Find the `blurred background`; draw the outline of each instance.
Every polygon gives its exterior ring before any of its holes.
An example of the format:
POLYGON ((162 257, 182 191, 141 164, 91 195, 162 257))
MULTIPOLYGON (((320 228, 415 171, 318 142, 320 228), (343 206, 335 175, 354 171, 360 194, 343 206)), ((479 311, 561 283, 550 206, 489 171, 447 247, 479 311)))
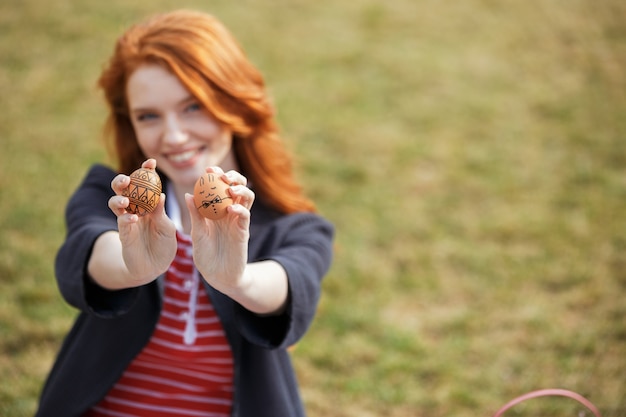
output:
MULTIPOLYGON (((224 21, 265 76, 278 110, 283 133, 298 160, 298 175, 320 209, 337 227, 336 259, 325 283, 317 321, 292 354, 310 417, 403 416, 453 417, 488 416, 514 396, 539 388, 566 388, 588 397, 608 417, 626 416, 626 3, 622 0, 469 0, 453 2, 430 0, 238 0, 55 0, 1 0, 0 17, 0 415, 8 417, 32 416, 40 388, 76 312, 62 301, 54 281, 53 260, 65 233, 63 214, 66 202, 91 164, 108 160, 102 144, 103 100, 94 83, 117 38, 128 25, 151 14, 182 7, 208 11, 224 21)), ((575 416, 582 408, 567 399, 540 399, 514 408, 511 416, 552 415, 575 416)))

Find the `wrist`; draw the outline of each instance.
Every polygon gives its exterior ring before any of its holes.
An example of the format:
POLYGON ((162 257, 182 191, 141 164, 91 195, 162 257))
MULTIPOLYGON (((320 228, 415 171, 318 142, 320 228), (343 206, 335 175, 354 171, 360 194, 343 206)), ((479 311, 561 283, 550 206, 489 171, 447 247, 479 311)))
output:
POLYGON ((207 280, 209 284, 235 301, 252 312, 261 315, 274 315, 282 313, 286 305, 288 296, 288 282, 286 272, 280 264, 274 261, 262 261, 253 263, 247 264, 239 278, 232 280, 217 280, 214 282, 207 280))

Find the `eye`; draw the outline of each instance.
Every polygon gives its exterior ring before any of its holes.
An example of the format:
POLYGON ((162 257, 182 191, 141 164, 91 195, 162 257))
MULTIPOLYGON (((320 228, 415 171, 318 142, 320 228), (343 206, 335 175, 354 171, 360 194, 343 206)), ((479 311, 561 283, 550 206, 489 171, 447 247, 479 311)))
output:
POLYGON ((141 122, 145 122, 153 120, 159 117, 156 113, 148 112, 143 112, 145 113, 140 113, 135 116, 136 121, 141 122))
POLYGON ((185 112, 191 113, 189 112, 194 112, 202 110, 202 108, 201 104, 197 102, 194 102, 185 107, 185 112))

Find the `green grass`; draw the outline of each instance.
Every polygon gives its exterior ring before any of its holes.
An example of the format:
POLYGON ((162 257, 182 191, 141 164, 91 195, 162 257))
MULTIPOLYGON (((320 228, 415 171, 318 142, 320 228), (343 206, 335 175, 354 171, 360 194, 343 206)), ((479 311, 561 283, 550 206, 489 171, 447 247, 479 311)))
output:
MULTIPOLYGON (((41 384, 76 313, 62 301, 53 278, 53 259, 64 235, 63 212, 67 200, 91 162, 106 160, 100 139, 104 107, 94 82, 121 29, 144 15, 181 6, 211 11, 229 26, 265 75, 277 105, 284 134, 299 159, 299 175, 324 214, 337 225, 336 261, 325 283, 318 319, 293 354, 310 417, 397 416, 460 417, 488 416, 510 399, 532 389, 558 387, 577 391, 591 399, 607 417, 626 416, 626 19, 626 3, 621 0, 563 0, 438 2, 433 0, 269 1, 96 1, 58 0, 54 5, 33 0, 4 0, 0 8, 0 416, 32 416, 41 384)), ((511 411, 510 415, 578 415, 579 407, 567 399, 536 399, 511 411)))

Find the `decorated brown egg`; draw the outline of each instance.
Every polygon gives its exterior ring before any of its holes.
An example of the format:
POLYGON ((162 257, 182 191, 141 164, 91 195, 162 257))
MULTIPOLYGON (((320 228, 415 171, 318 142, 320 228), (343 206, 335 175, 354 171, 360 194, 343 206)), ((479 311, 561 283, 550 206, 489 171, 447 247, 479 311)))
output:
POLYGON ((153 212, 158 204, 162 190, 162 183, 160 177, 154 169, 139 168, 130 175, 130 185, 123 191, 122 195, 128 197, 130 202, 126 210, 127 212, 141 216, 153 212))
POLYGON ((215 220, 222 218, 227 214, 226 208, 234 203, 232 199, 228 194, 227 190, 230 186, 222 180, 218 175, 211 173, 206 173, 197 180, 194 187, 194 203, 200 214, 208 219, 215 220))

